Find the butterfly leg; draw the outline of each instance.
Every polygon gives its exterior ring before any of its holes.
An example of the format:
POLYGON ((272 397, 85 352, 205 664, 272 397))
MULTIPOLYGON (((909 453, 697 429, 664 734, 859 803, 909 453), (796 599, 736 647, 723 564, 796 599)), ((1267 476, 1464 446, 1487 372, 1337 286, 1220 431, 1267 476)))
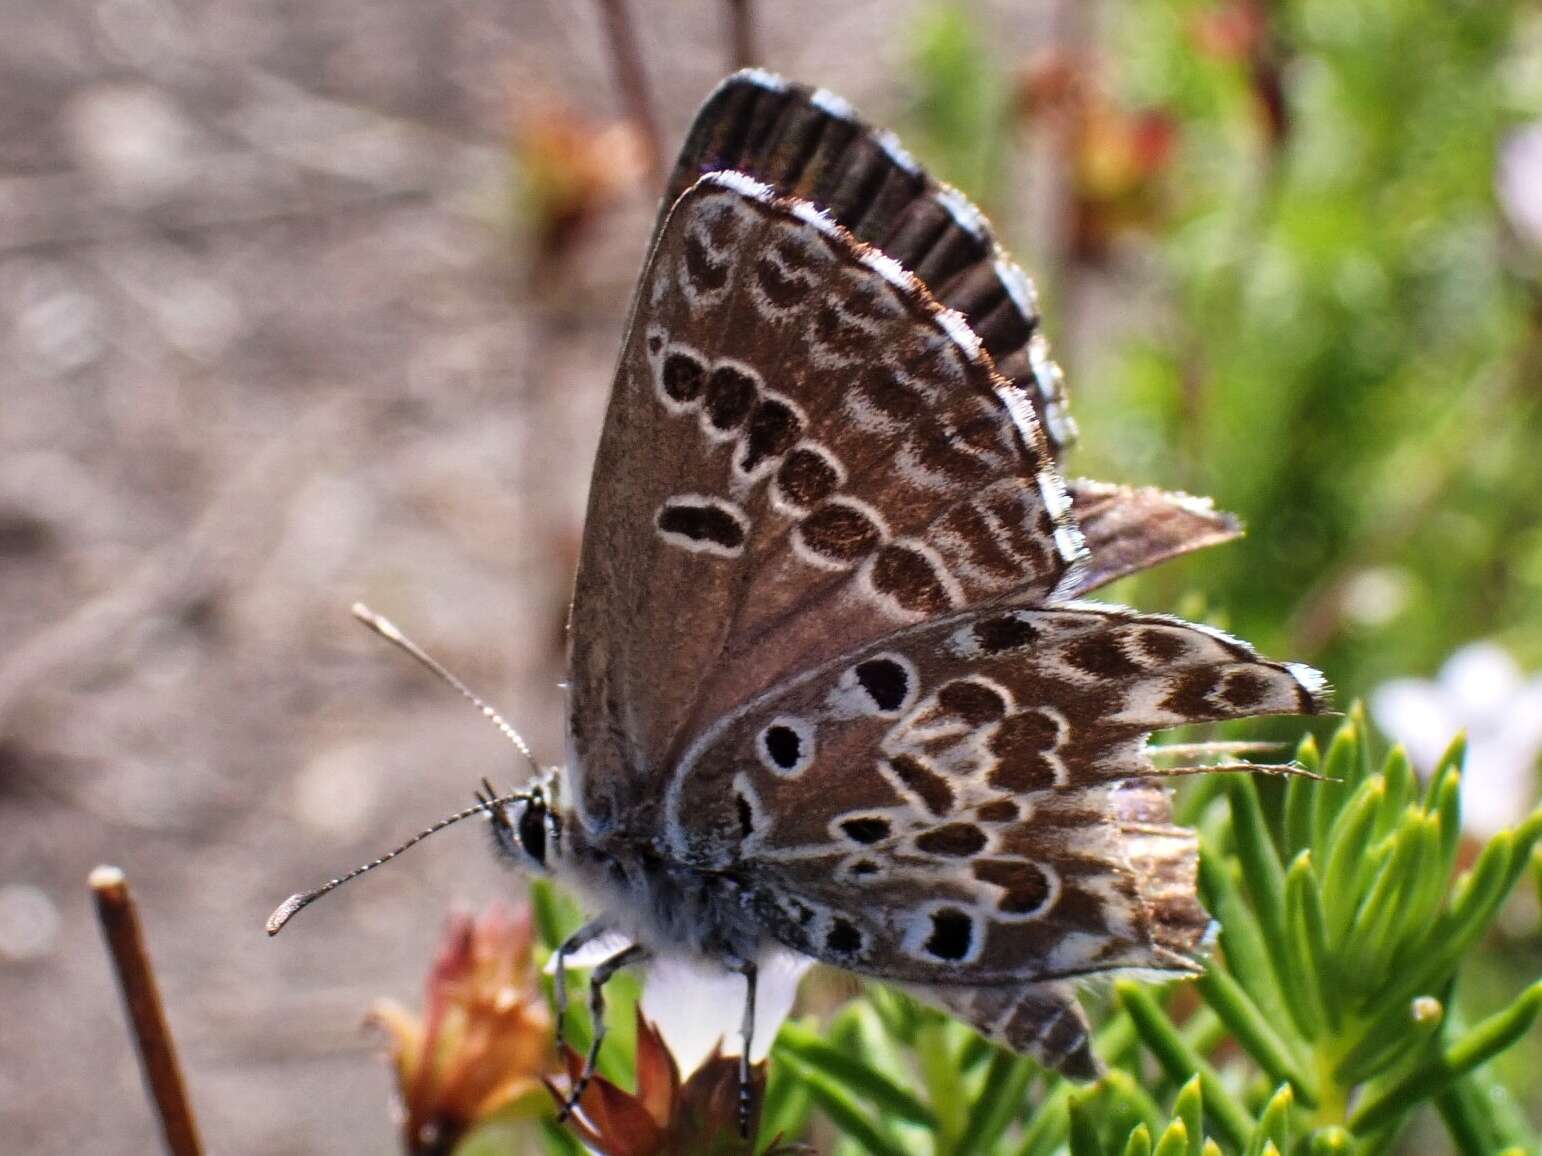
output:
POLYGON ((751 1119, 753 1094, 750 1076, 750 1057, 753 1041, 758 967, 753 960, 733 960, 729 966, 746 980, 746 994, 741 1025, 742 1050, 739 1059, 739 1126, 741 1137, 748 1138, 751 1119))
POLYGON ((565 1043, 565 1019, 568 1007, 568 998, 566 978, 566 958, 608 930, 608 926, 600 920, 587 922, 560 944, 555 953, 554 966, 553 1000, 555 1007, 555 1037, 559 1052, 565 1043))
POLYGON ((590 1009, 593 1028, 591 1043, 578 1078, 556 1117, 558 1123, 565 1121, 578 1105, 596 1071, 600 1048, 606 1034, 604 985, 622 968, 644 961, 649 955, 647 948, 633 944, 610 956, 594 968, 590 980, 590 1009))

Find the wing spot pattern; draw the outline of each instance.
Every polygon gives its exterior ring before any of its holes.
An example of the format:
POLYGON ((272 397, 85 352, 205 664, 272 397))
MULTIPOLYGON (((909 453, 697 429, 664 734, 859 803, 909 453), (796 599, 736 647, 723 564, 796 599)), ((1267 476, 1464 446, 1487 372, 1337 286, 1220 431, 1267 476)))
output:
POLYGON ((847 838, 859 844, 868 845, 880 842, 890 835, 892 828, 890 820, 882 816, 862 815, 843 819, 838 822, 839 828, 847 838))
POLYGON ((842 472, 839 465, 824 447, 809 443, 796 446, 783 460, 775 478, 775 494, 778 504, 798 513, 804 513, 830 496, 842 483, 842 472))
POLYGON ((1005 717, 1009 705, 1005 691, 980 679, 971 678, 955 680, 943 685, 937 692, 938 705, 946 713, 960 718, 973 727, 978 727, 1005 717))
POLYGON ((715 366, 707 377, 705 396, 705 416, 712 429, 721 433, 728 433, 737 429, 749 415, 759 393, 758 377, 745 367, 726 361, 715 366))
POLYGON ((796 527, 793 540, 802 553, 809 555, 826 568, 846 570, 874 550, 883 541, 884 531, 869 508, 850 499, 836 498, 822 504, 796 527))
POLYGON ((879 656, 860 663, 852 669, 855 680, 871 701, 875 713, 892 713, 901 710, 909 698, 915 681, 906 666, 894 657, 879 656))
POLYGON ((815 757, 814 729, 806 720, 789 716, 779 716, 760 732, 757 744, 757 753, 768 770, 783 778, 795 777, 812 765, 815 757))
POLYGON ((947 778, 918 755, 910 753, 900 753, 888 759, 886 765, 895 778, 921 801, 927 811, 939 818, 950 816, 956 805, 955 796, 947 778))
POLYGON ((924 938, 919 945, 922 951, 932 958, 949 962, 967 961, 978 953, 978 947, 975 921, 969 912, 957 907, 943 906, 928 912, 923 922, 916 924, 924 938))
POLYGON ((975 824, 961 822, 948 824, 925 831, 915 838, 915 849, 926 854, 954 858, 969 858, 975 856, 989 844, 989 837, 975 824))
POLYGON ((666 499, 655 515, 655 525, 660 536, 668 543, 695 553, 704 553, 730 558, 741 555, 749 530, 749 519, 738 506, 723 499, 697 494, 683 494, 666 499))
POLYGON ((881 547, 873 561, 870 580, 874 589, 880 594, 890 599, 907 613, 924 616, 938 614, 954 606, 957 600, 946 579, 946 571, 932 551, 915 546, 891 544, 881 547))

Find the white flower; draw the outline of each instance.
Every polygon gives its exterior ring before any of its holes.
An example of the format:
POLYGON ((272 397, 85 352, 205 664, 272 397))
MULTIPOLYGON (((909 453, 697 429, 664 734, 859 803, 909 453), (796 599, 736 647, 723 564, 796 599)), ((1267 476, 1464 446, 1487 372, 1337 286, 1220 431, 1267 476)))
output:
MULTIPOLYGON (((742 1049, 741 1033, 746 981, 739 975, 707 961, 665 954, 648 963, 641 1005, 644 1016, 655 1025, 684 1077, 691 1075, 719 1045, 724 1055, 738 1055, 742 1049)), ((813 959, 774 947, 763 952, 758 965, 752 1063, 765 1059, 785 1018, 790 1014, 801 979, 812 965, 813 959)), ((630 940, 614 931, 595 940, 565 958, 568 969, 587 969, 627 946, 630 940)), ((554 971, 555 957, 546 964, 548 975, 554 971)))
POLYGON ((1496 177, 1496 192, 1504 213, 1517 233, 1535 249, 1542 252, 1542 120, 1530 124, 1511 134, 1502 145, 1496 177))
MULTIPOLYGON (((1406 748, 1415 767, 1428 774, 1458 731, 1467 731, 1468 749, 1462 792, 1463 826, 1475 837, 1486 839, 1521 820, 1538 800, 1536 769, 1542 750, 1542 674, 1526 678, 1511 656, 1495 642, 1473 642, 1453 653, 1434 680, 1400 679, 1386 683, 1370 695, 1371 712, 1380 727, 1406 748)), ((1542 160, 1542 128, 1538 131, 1538 154, 1542 160)))
MULTIPOLYGON (((656 1025, 685 1076, 696 1069, 720 1043, 725 1056, 742 1052, 741 1031, 746 985, 743 977, 713 965, 676 956, 663 956, 650 965, 641 1001, 643 1014, 656 1025)), ((767 1056, 784 1019, 790 1014, 800 981, 814 961, 804 956, 774 948, 763 955, 759 963, 751 1062, 758 1062, 767 1056)))

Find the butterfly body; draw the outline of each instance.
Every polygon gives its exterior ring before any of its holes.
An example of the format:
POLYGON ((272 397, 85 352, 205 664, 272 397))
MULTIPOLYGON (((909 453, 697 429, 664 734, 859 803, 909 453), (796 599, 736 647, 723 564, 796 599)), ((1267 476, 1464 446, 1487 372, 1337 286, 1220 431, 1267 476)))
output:
MULTIPOLYGON (((1073 982, 1114 971, 1185 976, 1200 971, 1212 924, 1195 896, 1196 839, 1177 825, 1145 744, 1152 731, 1191 723, 1323 709, 1326 687, 1314 670, 1264 660, 1245 644, 1206 627, 1078 600, 1097 585, 1239 532, 1234 521, 1189 496, 1063 480, 1058 458, 1075 434, 1028 283, 965 198, 930 179, 891 138, 863 126, 840 99, 752 71, 727 79, 699 114, 667 192, 631 312, 597 458, 570 625, 569 768, 545 793, 539 865, 586 894, 598 916, 577 938, 618 930, 632 942, 625 959, 688 953, 745 974, 752 1005, 756 960, 783 949, 906 986, 1010 1046, 1077 1076, 1096 1072, 1073 982)), ((504 849, 529 859, 525 812, 498 818, 504 849)))
POLYGON ((763 922, 754 911, 754 891, 733 871, 709 871, 668 858, 649 841, 596 833, 563 805, 564 787, 561 772, 545 779, 536 812, 528 802, 507 803, 493 825, 496 849, 522 868, 547 874, 586 901, 587 908, 602 913, 606 929, 656 954, 687 954, 717 963, 759 958, 766 937, 763 922), (529 835, 530 815, 536 814, 543 830, 538 840, 529 835))

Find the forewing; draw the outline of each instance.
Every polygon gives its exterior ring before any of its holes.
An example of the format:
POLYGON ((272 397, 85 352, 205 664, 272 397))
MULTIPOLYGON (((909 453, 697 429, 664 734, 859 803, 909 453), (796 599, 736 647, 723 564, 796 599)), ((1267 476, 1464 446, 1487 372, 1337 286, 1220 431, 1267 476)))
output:
POLYGON ((665 208, 708 171, 739 170, 771 186, 779 194, 811 201, 861 241, 874 246, 920 278, 944 305, 959 312, 982 342, 1009 386, 1036 409, 1055 455, 1076 438, 1059 369, 1049 357, 1032 282, 1001 248, 986 217, 957 190, 937 182, 907 153, 891 133, 866 125, 847 102, 830 92, 794 84, 761 70, 744 70, 725 79, 704 103, 691 127, 665 193, 665 208))
POLYGON ((670 783, 666 823, 673 858, 741 875, 758 896, 767 926, 788 946, 854 970, 908 982, 960 984, 1035 983, 1116 969, 1192 970, 1208 921, 1194 896, 1194 835, 1175 825, 1145 749, 1150 731, 1186 724, 1268 714, 1311 714, 1323 709, 1325 687, 1310 668, 1273 664, 1222 633, 1163 617, 1082 603, 969 611, 905 629, 797 677, 724 719, 693 746, 670 783))
POLYGON ((675 765, 689 737, 774 682, 911 622, 1006 597, 1042 602, 1071 587, 1085 553, 1034 411, 995 373, 989 356, 956 312, 945 311, 918 280, 802 201, 786 201, 741 174, 709 174, 679 199, 659 234, 638 293, 598 454, 574 604, 570 720, 583 815, 597 833, 620 824, 651 834, 658 774, 675 765))

